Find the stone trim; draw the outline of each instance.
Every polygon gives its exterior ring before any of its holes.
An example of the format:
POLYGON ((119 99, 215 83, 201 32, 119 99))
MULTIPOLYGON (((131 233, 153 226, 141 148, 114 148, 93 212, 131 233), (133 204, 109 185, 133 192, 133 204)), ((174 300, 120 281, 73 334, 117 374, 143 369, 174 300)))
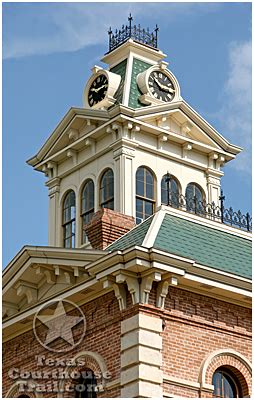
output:
POLYGON ((162 339, 161 335, 162 329, 162 319, 155 317, 139 313, 121 322, 121 397, 162 397, 162 391, 163 373, 161 369, 162 365, 162 339))
POLYGON ((212 387, 212 378, 215 371, 220 367, 226 365, 235 374, 238 379, 241 386, 242 392, 243 397, 251 397, 251 373, 252 369, 251 364, 247 358, 238 352, 232 349, 221 349, 213 352, 208 355, 203 361, 201 365, 199 376, 200 387, 202 392, 208 385, 212 387))

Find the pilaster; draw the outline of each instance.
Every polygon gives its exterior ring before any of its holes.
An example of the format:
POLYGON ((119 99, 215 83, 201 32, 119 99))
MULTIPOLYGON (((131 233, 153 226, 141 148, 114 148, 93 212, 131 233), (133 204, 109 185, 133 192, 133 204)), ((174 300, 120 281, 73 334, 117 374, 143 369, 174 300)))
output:
POLYGON ((163 393, 162 387, 163 377, 163 373, 161 369, 162 365, 162 338, 160 335, 162 331, 162 320, 159 318, 142 314, 137 314, 121 322, 121 397, 127 398, 140 397, 162 397, 163 393))
POLYGON ((115 175, 116 188, 115 197, 115 209, 123 214, 132 216, 134 215, 133 202, 134 193, 135 187, 133 165, 133 159, 135 156, 135 149, 132 148, 126 145, 120 145, 118 148, 114 149, 115 175))
POLYGON ((59 203, 60 183, 60 179, 58 178, 54 178, 47 182, 46 185, 48 187, 49 191, 48 196, 49 194, 49 203, 48 226, 48 245, 51 246, 58 246, 59 244, 59 222, 60 224, 59 217, 59 203))

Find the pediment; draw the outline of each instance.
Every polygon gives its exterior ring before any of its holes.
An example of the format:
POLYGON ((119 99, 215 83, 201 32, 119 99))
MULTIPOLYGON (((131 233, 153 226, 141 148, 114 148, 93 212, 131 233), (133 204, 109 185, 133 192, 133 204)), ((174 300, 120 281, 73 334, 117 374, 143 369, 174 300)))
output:
POLYGON ((145 109, 140 109, 135 112, 135 117, 144 123, 153 127, 163 129, 164 132, 173 135, 181 141, 182 137, 193 141, 197 144, 208 146, 215 151, 227 152, 229 156, 234 156, 239 153, 242 149, 238 146, 231 144, 203 118, 183 100, 174 103, 157 106, 149 107, 145 109))
POLYGON ((28 309, 48 300, 52 297, 60 295, 71 288, 78 284, 84 284, 91 281, 91 276, 87 273, 86 268, 88 265, 105 255, 105 251, 97 250, 90 250, 68 249, 48 247, 34 247, 30 246, 22 249, 11 263, 8 265, 3 274, 3 318, 7 319, 17 314, 21 314, 28 309))
POLYGON ((83 109, 71 108, 66 114, 57 126, 51 135, 35 156, 28 160, 28 164, 34 167, 39 163, 41 163, 50 157, 59 153, 66 148, 68 151, 68 147, 101 125, 108 121, 109 117, 107 111, 83 109))

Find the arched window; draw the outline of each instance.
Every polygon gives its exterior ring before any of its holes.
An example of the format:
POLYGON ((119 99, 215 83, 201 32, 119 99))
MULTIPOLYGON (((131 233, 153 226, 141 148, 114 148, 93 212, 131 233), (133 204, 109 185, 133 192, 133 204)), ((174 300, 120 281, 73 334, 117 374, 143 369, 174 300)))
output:
POLYGON ((81 372, 81 377, 74 383, 75 385, 75 397, 78 398, 96 398, 96 386, 97 384, 95 375, 93 371, 89 369, 85 370, 81 372))
POLYGON ((100 189, 100 204, 101 208, 115 209, 114 208, 114 175, 112 170, 111 169, 107 169, 103 174, 101 178, 100 189))
POLYGON ((87 236, 84 229, 84 226, 91 220, 94 213, 94 184, 93 182, 90 178, 85 184, 82 192, 81 199, 81 208, 82 228, 82 243, 86 243, 87 241, 87 236))
POLYGON ((67 248, 74 248, 75 246, 75 215, 76 211, 75 200, 75 195, 74 191, 70 191, 66 196, 64 201, 63 208, 63 227, 64 247, 67 248))
POLYGON ((154 213, 155 206, 154 185, 154 177, 152 173, 148 168, 144 167, 139 167, 136 173, 136 222, 137 224, 141 222, 147 218, 154 213))
POLYGON ((173 206, 174 207, 178 207, 179 205, 179 186, 177 180, 172 176, 169 174, 165 174, 167 175, 164 175, 161 181, 161 203, 167 205, 173 206))
POLYGON ((205 210, 204 209, 203 203, 204 201, 204 197, 200 188, 196 183, 190 183, 187 185, 185 197, 186 195, 186 207, 187 211, 194 212, 198 214, 203 214, 205 210))
POLYGON ((214 373, 212 382, 214 386, 214 388, 213 397, 222 398, 237 398, 242 397, 240 386, 239 386, 237 378, 229 371, 225 368, 219 368, 214 373))

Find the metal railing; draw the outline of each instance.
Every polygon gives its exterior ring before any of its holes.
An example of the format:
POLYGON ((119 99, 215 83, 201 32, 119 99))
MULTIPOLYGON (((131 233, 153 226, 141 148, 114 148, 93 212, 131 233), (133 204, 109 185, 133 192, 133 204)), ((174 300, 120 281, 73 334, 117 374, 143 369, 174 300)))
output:
POLYGON ((222 190, 219 199, 220 203, 217 207, 214 202, 210 203, 203 201, 198 200, 196 196, 192 198, 187 197, 181 194, 169 190, 167 194, 168 198, 167 205, 207 218, 216 221, 250 232, 252 231, 252 219, 249 213, 243 214, 239 211, 234 211, 232 207, 226 209, 224 205, 225 197, 222 190))
POLYGON ((112 31, 110 26, 108 33, 109 37, 109 52, 113 50, 119 46, 127 40, 131 38, 136 41, 157 49, 158 41, 158 33, 159 29, 157 25, 154 31, 152 32, 149 31, 149 28, 143 29, 138 25, 132 25, 133 18, 132 18, 131 13, 129 17, 128 16, 129 25, 122 25, 122 28, 118 30, 116 29, 114 33, 112 31))

